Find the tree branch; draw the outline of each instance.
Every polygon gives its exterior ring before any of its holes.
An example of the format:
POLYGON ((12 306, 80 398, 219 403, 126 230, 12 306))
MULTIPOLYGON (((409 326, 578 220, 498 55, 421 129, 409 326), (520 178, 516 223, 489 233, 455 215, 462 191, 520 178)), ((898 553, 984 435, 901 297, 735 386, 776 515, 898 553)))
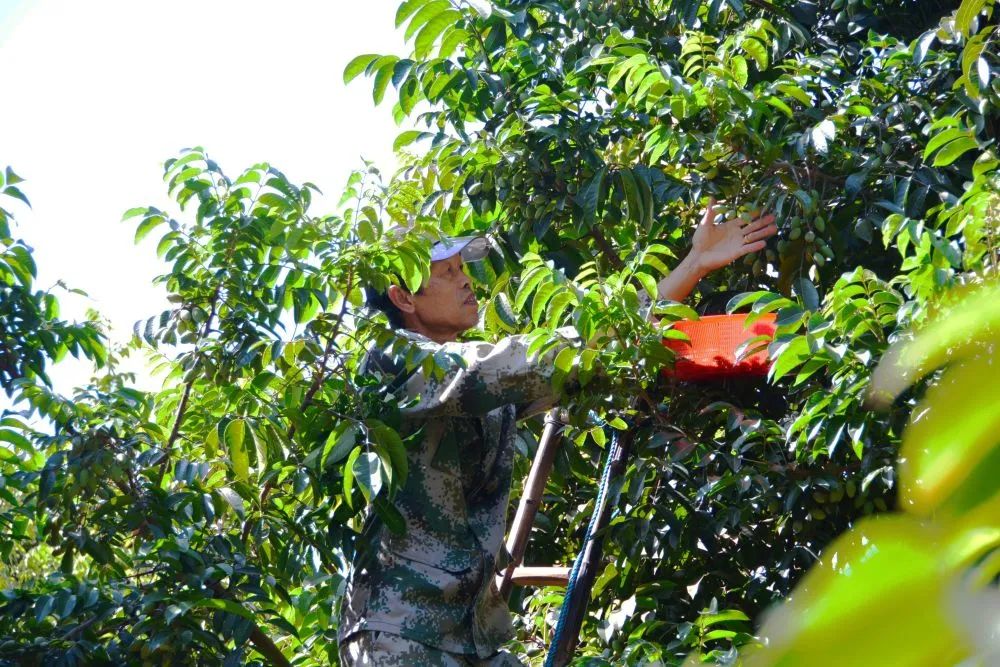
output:
POLYGON ((600 249, 602 254, 608 259, 614 269, 621 270, 626 266, 601 230, 595 226, 589 232, 589 236, 593 239, 600 249))
MULTIPOLYGON (((256 623, 254 623, 249 639, 254 648, 272 664, 281 667, 292 667, 290 662, 269 636, 264 633, 256 623)), ((207 586, 220 598, 233 600, 232 596, 218 583, 212 583, 207 586)))

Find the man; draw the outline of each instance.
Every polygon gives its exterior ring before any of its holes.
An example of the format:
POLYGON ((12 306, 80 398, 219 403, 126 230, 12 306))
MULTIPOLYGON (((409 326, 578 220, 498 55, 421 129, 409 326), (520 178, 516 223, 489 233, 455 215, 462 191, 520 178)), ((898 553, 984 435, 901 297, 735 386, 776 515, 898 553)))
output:
MULTIPOLYGON (((404 354, 372 349, 365 361, 365 372, 380 374, 401 400, 404 435, 419 432, 419 445, 408 449, 409 475, 393 502, 406 521, 405 535, 395 535, 380 525, 371 532, 371 548, 355 563, 343 606, 339 633, 341 662, 346 665, 519 666, 520 660, 499 647, 512 636, 509 612, 496 587, 495 576, 505 565, 502 552, 517 419, 554 404, 558 398, 551 386, 551 355, 529 359, 525 336, 511 336, 496 343, 456 342, 460 334, 478 323, 478 305, 463 263, 482 259, 489 250, 484 238, 469 237, 447 240, 432 246, 430 279, 414 294, 395 284, 383 294, 371 294, 371 304, 387 313, 392 325, 419 352, 433 355, 439 370, 426 376, 412 360, 408 371, 404 354)), ((778 231, 770 214, 747 223, 737 219, 717 224, 712 200, 694 236, 691 253, 658 286, 658 298, 683 301, 702 277, 746 254, 764 248, 766 238, 778 231)))

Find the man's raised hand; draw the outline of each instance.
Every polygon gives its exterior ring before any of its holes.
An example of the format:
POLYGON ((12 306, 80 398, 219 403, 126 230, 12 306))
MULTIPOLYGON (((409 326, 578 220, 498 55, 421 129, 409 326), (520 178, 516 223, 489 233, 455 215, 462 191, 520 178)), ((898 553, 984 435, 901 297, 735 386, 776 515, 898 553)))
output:
POLYGON ((766 246, 766 239, 777 233, 774 216, 769 214, 761 216, 759 211, 752 214, 749 222, 739 217, 719 222, 715 221, 719 215, 714 198, 710 198, 708 206, 701 221, 694 234, 690 259, 696 263, 702 273, 707 273, 726 266, 744 255, 761 250, 766 246))

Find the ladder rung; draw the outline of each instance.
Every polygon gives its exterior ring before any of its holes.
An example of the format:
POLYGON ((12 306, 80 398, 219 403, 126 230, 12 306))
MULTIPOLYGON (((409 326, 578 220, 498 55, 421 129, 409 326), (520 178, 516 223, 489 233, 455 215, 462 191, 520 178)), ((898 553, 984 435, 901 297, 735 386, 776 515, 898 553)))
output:
POLYGON ((515 568, 511 580, 515 585, 524 586, 566 586, 568 582, 571 568, 558 566, 520 566, 515 568))

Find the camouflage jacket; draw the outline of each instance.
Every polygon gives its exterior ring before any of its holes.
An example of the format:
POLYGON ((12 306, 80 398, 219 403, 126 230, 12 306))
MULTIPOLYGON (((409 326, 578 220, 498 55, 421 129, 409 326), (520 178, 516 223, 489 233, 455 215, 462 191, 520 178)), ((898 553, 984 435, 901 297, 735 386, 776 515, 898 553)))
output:
POLYGON ((381 374, 402 401, 403 436, 420 431, 419 444, 408 449, 409 472, 405 485, 392 501, 407 522, 405 535, 394 535, 386 527, 378 527, 371 536, 373 547, 367 557, 354 563, 343 603, 339 633, 340 641, 361 630, 377 630, 392 633, 451 652, 487 657, 513 635, 506 603, 498 594, 494 575, 506 564, 497 560, 503 546, 517 418, 549 407, 557 400, 551 384, 553 350, 542 358, 528 359, 526 338, 514 335, 495 344, 478 342, 437 344, 415 332, 401 331, 410 344, 370 351, 362 368, 364 372, 381 374), (413 355, 432 355, 439 371, 426 373, 413 365, 413 355))

